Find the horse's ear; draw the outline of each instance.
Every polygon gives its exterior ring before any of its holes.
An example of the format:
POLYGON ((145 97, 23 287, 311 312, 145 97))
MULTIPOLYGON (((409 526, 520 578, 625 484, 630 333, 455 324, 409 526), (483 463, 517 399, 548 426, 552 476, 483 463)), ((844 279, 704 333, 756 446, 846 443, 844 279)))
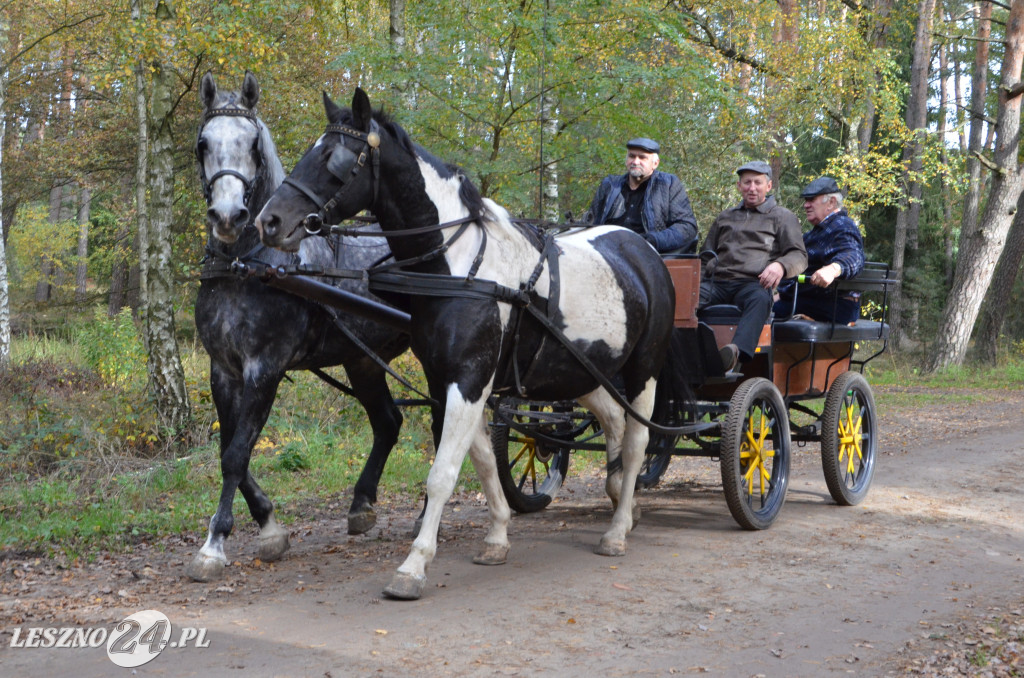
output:
POLYGON ((371 105, 368 96, 361 88, 357 87, 353 96, 352 104, 353 122, 355 127, 362 131, 369 131, 370 127, 372 112, 371 105))
POLYGON ((200 93, 200 98, 204 108, 208 109, 212 108, 215 99, 217 94, 217 86, 213 77, 212 72, 208 70, 203 76, 201 80, 200 93))
POLYGON ((260 88, 257 79, 250 71, 246 70, 241 91, 243 105, 250 110, 254 109, 260 97, 260 88))
POLYGON ((341 109, 329 96, 326 91, 323 91, 323 101, 326 115, 329 123, 338 120, 341 114, 341 109))

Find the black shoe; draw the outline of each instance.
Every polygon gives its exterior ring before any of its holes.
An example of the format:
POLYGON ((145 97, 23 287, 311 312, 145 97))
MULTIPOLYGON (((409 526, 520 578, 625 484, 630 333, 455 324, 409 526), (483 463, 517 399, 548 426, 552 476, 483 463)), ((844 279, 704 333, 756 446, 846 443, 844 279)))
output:
POLYGON ((739 351, 736 345, 731 343, 724 346, 720 349, 720 356, 724 371, 727 373, 733 370, 737 363, 739 355, 739 351))

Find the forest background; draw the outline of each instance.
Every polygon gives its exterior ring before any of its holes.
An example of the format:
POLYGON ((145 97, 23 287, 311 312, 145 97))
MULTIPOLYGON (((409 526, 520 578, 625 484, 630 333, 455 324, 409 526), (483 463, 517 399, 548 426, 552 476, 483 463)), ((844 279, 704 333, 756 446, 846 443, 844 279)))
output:
POLYGON ((207 434, 213 418, 192 313, 207 231, 194 153, 200 77, 211 69, 222 88, 237 89, 246 70, 257 75, 263 91, 257 111, 270 128, 285 166, 289 169, 322 129, 321 90, 345 105, 358 84, 438 157, 461 165, 484 193, 520 216, 558 220, 584 212, 602 176, 623 171, 625 139, 643 135, 662 142, 662 169, 680 176, 688 189, 703 236, 717 212, 737 202, 734 168, 753 157, 771 161, 779 200, 801 215, 799 190, 808 180, 829 173, 848 191, 847 208, 863 227, 869 259, 890 263, 903 283, 892 300, 893 348, 923 375, 976 359, 992 363, 1020 359, 1024 317, 1006 311, 1020 306, 1024 210, 1017 211, 1024 181, 1018 161, 1024 42, 1024 1, 906 0, 558 0, 288 0, 153 1, 0 0, 0 400, 0 447, 4 471, 17 475, 51 468, 89 450, 179 450, 207 434))

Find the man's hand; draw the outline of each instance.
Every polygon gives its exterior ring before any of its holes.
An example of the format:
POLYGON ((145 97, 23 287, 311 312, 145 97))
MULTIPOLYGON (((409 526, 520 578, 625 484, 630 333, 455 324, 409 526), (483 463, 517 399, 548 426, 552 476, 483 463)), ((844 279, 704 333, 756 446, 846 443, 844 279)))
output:
POLYGON ((772 262, 763 270, 759 277, 760 284, 766 289, 774 289, 782 279, 784 275, 785 271, 782 265, 777 262, 772 262))
POLYGON ((839 264, 833 263, 825 266, 819 269, 810 277, 809 282, 814 285, 824 288, 829 286, 841 273, 841 268, 839 264))

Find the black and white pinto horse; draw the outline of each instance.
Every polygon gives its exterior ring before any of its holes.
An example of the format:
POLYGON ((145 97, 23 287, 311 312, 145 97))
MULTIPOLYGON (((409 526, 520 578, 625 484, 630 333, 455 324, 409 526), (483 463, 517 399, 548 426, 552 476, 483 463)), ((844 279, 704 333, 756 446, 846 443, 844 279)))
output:
MULTIPOLYGON (((195 307, 196 330, 211 359, 210 383, 220 425, 222 492, 205 544, 186 569, 189 577, 204 582, 219 576, 228 561, 223 546, 233 527, 232 502, 238 488, 260 528, 260 558, 270 562, 280 557, 289 547, 287 531, 275 521, 272 504, 248 470, 251 452, 269 416, 279 384, 288 370, 344 365, 355 396, 367 412, 373 431, 373 447, 354 489, 354 497, 348 516, 348 531, 354 534, 365 532, 374 525, 377 486, 386 460, 398 438, 402 417, 387 386, 384 370, 340 330, 337 322, 388 362, 408 347, 408 337, 392 329, 349 314, 331 312, 321 306, 252 279, 242 280, 229 271, 235 258, 274 265, 305 264, 350 268, 366 267, 389 253, 383 237, 346 243, 339 261, 325 239, 309 239, 296 256, 264 247, 251 221, 285 176, 268 128, 253 112, 261 93, 256 78, 247 72, 240 92, 219 91, 211 73, 202 78, 201 97, 204 113, 195 149, 207 204, 208 252, 195 307)), ((368 296, 366 284, 348 280, 344 285, 351 292, 368 296)))
MULTIPOLYGON (((634 486, 648 439, 648 428, 627 415, 611 394, 537 318, 523 309, 523 297, 545 309, 547 319, 608 378, 621 379, 626 401, 646 419, 652 414, 657 376, 664 362, 672 328, 674 293, 668 273, 656 251, 635 233, 618 227, 598 227, 577 231, 549 242, 537 231, 511 222, 505 209, 482 196, 465 176, 413 143, 400 126, 372 110, 367 95, 357 88, 351 110, 339 108, 324 94, 327 130, 299 162, 256 219, 264 243, 292 252, 301 246, 310 223, 336 223, 367 208, 375 214, 403 271, 448 276, 448 289, 433 290, 430 276, 416 280, 424 287, 407 291, 412 323, 412 347, 422 364, 431 396, 445 405, 441 437, 427 482, 427 509, 410 553, 384 592, 393 599, 419 599, 426 581, 426 570, 435 555, 440 517, 468 449, 486 495, 491 523, 483 550, 473 561, 494 566, 507 561, 510 509, 500 487, 486 422, 485 404, 489 395, 520 387, 528 398, 546 401, 576 399, 595 414, 603 427, 609 461, 622 457, 621 469, 610 475, 606 487, 616 507, 609 530, 603 536, 596 552, 606 555, 625 555, 627 533, 634 527, 634 486), (496 282, 508 294, 523 290, 515 303, 466 292, 472 280, 496 282), (426 232, 397 233, 434 225, 446 226, 426 232)), ((382 278, 371 272, 371 289, 382 278)))

